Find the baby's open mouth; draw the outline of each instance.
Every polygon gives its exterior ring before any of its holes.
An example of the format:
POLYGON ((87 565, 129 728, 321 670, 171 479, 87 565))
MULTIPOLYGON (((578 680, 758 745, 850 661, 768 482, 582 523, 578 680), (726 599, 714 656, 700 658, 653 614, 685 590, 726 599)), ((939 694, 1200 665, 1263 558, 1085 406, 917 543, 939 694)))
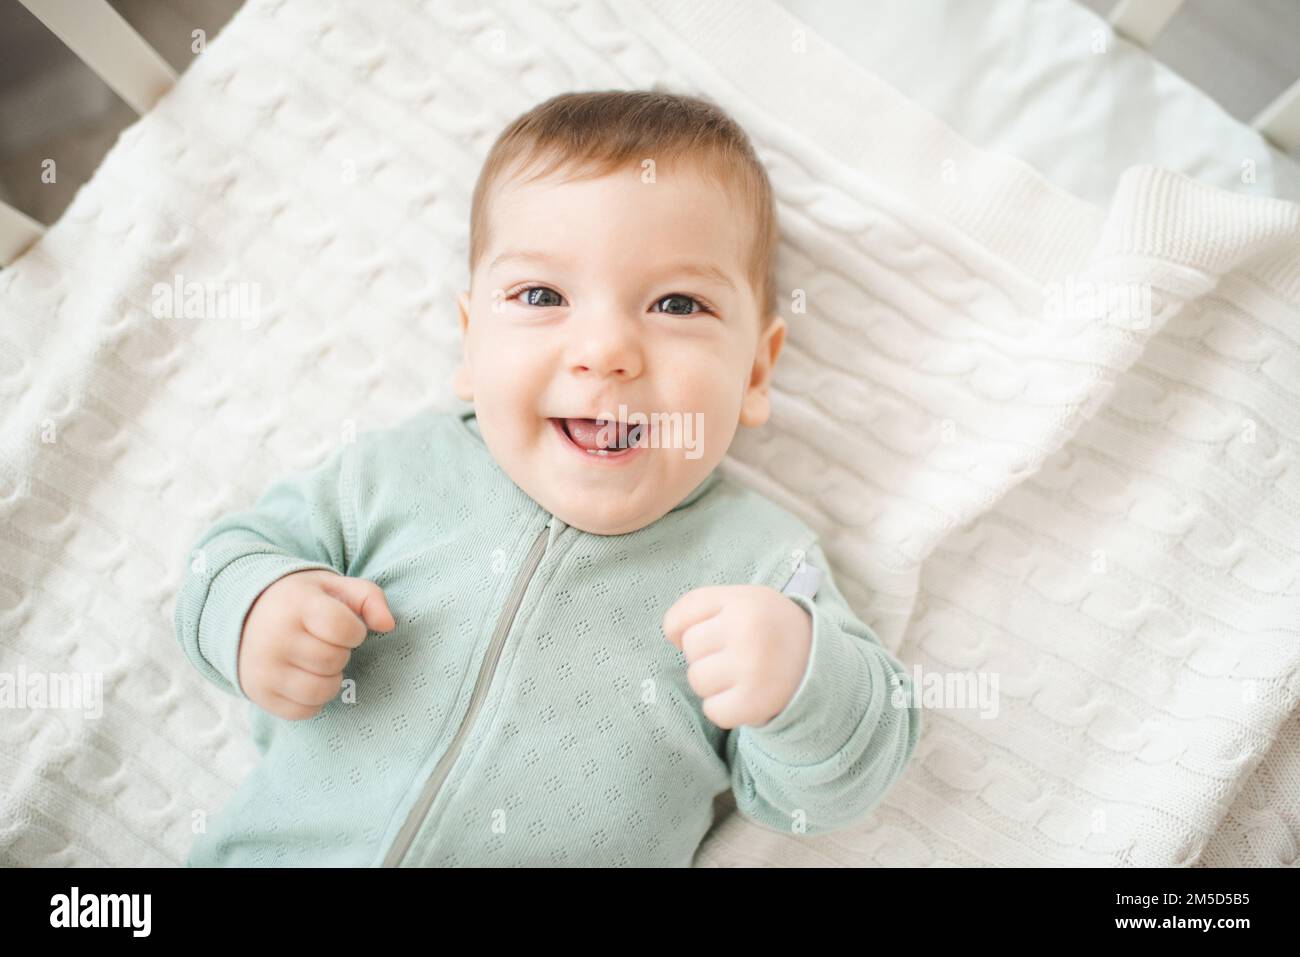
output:
POLYGON ((605 457, 616 457, 627 454, 628 450, 636 447, 644 427, 639 424, 619 423, 615 421, 585 418, 554 418, 550 421, 577 447, 590 454, 605 457))

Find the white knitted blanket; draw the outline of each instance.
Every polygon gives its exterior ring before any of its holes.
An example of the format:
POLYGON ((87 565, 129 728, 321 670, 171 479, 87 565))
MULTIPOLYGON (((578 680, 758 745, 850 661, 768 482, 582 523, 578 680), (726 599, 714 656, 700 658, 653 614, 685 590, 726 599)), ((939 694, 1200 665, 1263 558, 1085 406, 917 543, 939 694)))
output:
POLYGON ((1130 169, 1107 211, 1069 197, 1016 160, 979 151, 767 2, 652 0, 633 3, 298 3, 252 0, 156 108, 125 133, 60 222, 0 280, 0 675, 78 673, 102 678, 102 716, 84 708, 13 707, 0 718, 0 864, 179 864, 199 813, 218 810, 256 759, 245 710, 188 667, 171 633, 172 598, 194 537, 222 512, 248 504, 276 475, 320 461, 347 430, 386 427, 427 406, 458 407, 447 381, 459 350, 452 295, 464 283, 469 189, 493 136, 518 112, 561 90, 661 86, 713 96, 750 131, 773 178, 784 234, 780 273, 791 334, 778 368, 774 422, 737 440, 726 466, 819 528, 848 599, 924 682, 954 675, 997 678, 997 713, 934 699, 914 762, 899 785, 860 827, 814 839, 773 834, 728 813, 705 841, 698 864, 995 865, 1279 864, 1297 860, 1300 796, 1300 207, 1228 194, 1151 167, 1130 169), (182 283, 255 302, 257 319, 158 317, 154 285, 182 283))

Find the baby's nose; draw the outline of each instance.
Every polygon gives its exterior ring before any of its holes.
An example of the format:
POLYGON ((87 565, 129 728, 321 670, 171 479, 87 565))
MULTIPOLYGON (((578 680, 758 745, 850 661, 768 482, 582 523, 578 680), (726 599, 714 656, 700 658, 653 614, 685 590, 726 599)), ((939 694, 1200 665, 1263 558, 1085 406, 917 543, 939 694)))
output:
POLYGON ((588 327, 576 330, 569 351, 569 366, 575 374, 593 374, 627 378, 639 375, 642 369, 642 349, 639 335, 633 323, 616 323, 603 324, 598 328, 588 327))

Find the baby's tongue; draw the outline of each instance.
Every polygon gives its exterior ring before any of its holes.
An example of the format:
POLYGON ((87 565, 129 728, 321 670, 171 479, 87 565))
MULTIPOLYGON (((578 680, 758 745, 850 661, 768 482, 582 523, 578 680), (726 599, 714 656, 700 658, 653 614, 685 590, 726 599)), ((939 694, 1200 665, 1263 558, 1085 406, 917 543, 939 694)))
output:
POLYGON ((591 419, 566 418, 565 422, 570 435, 576 444, 585 449, 594 450, 618 447, 617 425, 605 423, 591 419), (602 438, 608 438, 607 442, 601 442, 602 438))

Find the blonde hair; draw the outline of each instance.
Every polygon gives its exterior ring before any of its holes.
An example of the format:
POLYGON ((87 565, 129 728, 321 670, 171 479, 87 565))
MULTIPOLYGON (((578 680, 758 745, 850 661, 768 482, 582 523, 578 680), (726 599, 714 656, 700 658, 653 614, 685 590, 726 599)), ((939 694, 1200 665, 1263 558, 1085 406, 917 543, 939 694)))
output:
POLYGON ((496 139, 485 160, 474 189, 471 208, 469 262, 471 274, 489 245, 488 204, 493 186, 510 171, 535 168, 527 180, 541 178, 562 168, 574 169, 573 178, 602 176, 653 159, 657 168, 682 160, 693 162, 739 198, 754 225, 747 273, 760 311, 760 327, 765 327, 775 312, 777 295, 774 274, 778 231, 771 183, 745 132, 723 109, 703 98, 666 92, 609 90, 560 94, 540 103, 511 122, 496 139))

